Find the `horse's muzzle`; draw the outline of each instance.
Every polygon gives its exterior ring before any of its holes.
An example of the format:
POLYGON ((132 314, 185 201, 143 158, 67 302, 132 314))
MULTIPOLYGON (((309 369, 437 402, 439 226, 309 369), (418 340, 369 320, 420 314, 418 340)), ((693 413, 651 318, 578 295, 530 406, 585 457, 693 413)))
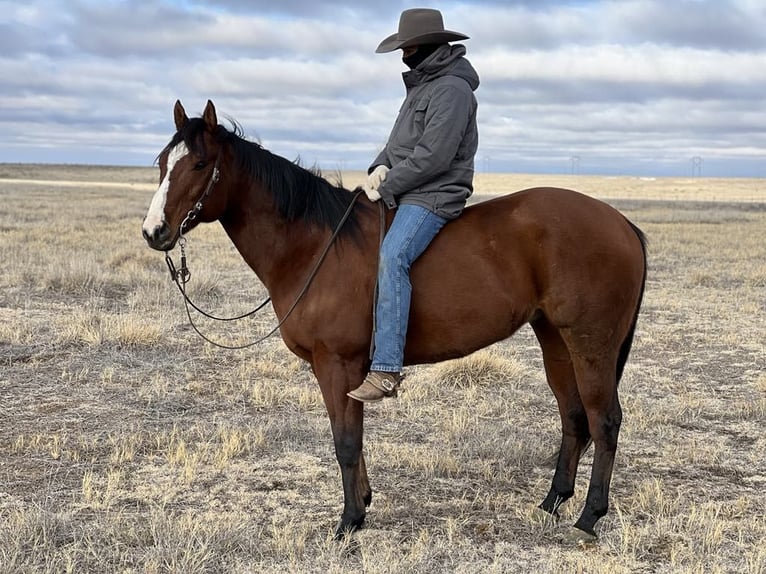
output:
POLYGON ((159 225, 148 231, 146 227, 142 227, 142 234, 148 245, 155 250, 163 251, 167 251, 173 248, 176 238, 165 221, 159 225))

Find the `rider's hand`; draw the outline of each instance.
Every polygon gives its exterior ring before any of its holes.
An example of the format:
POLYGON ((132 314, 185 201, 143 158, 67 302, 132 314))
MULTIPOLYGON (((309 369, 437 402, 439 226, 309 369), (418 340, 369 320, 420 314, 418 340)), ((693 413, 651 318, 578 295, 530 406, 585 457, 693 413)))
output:
POLYGON ((381 197, 378 189, 380 185, 385 179, 389 168, 384 165, 379 165, 370 173, 367 179, 362 186, 362 188, 370 201, 378 201, 381 197))

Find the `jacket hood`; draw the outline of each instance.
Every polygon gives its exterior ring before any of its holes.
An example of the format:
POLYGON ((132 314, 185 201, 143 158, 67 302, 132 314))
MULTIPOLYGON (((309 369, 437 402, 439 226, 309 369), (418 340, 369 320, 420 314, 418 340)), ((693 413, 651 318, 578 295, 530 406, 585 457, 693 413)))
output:
POLYGON ((414 69, 403 73, 404 84, 409 88, 445 75, 452 75, 464 79, 475 92, 480 83, 478 74, 469 61, 465 58, 466 50, 465 46, 459 44, 455 45, 445 44, 439 48, 418 66, 414 69))

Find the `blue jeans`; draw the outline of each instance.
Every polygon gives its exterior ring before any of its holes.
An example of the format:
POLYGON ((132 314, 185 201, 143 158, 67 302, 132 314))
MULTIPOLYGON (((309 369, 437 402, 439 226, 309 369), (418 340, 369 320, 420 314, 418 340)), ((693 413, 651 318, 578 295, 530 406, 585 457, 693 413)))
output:
POLYGON ((447 220, 420 206, 404 204, 398 207, 391 226, 384 238, 380 253, 378 276, 378 299, 376 309, 376 328, 374 340, 375 344, 371 370, 400 373, 403 365, 404 351, 409 316, 411 293, 411 286, 409 275, 411 265, 423 252, 445 224, 447 220))

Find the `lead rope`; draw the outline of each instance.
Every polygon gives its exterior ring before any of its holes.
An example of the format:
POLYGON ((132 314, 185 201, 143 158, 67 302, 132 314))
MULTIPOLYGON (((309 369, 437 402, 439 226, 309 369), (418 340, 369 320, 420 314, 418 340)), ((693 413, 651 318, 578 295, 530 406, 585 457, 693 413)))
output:
POLYGON ((181 255, 180 260, 180 269, 176 269, 173 261, 166 251, 165 261, 174 282, 178 287, 184 299, 186 304, 205 317, 216 321, 227 322, 240 320, 253 315, 262 309, 272 300, 269 296, 253 310, 238 316, 230 317, 219 317, 211 314, 205 311, 196 305, 185 292, 185 285, 189 282, 191 275, 186 263, 186 256, 185 247, 186 241, 185 237, 181 236, 178 241, 181 255))
MULTIPOLYGON (((270 332, 254 341, 240 345, 228 345, 214 341, 201 332, 193 320, 190 311, 190 305, 199 310, 186 295, 185 286, 190 277, 190 272, 186 266, 185 255, 185 240, 181 234, 179 241, 179 246, 181 250, 181 269, 177 270, 168 253, 166 253, 166 262, 170 271, 172 279, 183 295, 186 313, 190 324, 197 334, 204 340, 217 347, 230 350, 241 350, 258 344, 275 334, 290 316, 309 288, 341 229, 349 217, 358 198, 364 192, 359 190, 353 197, 346 211, 339 222, 325 247, 312 268, 303 287, 284 316, 270 332)), ((259 310, 269 302, 269 298, 253 311, 238 318, 242 318, 251 315, 259 310)), ((203 315, 213 318, 206 313, 202 312, 203 315)), ((236 320, 236 318, 216 320, 236 320)))

